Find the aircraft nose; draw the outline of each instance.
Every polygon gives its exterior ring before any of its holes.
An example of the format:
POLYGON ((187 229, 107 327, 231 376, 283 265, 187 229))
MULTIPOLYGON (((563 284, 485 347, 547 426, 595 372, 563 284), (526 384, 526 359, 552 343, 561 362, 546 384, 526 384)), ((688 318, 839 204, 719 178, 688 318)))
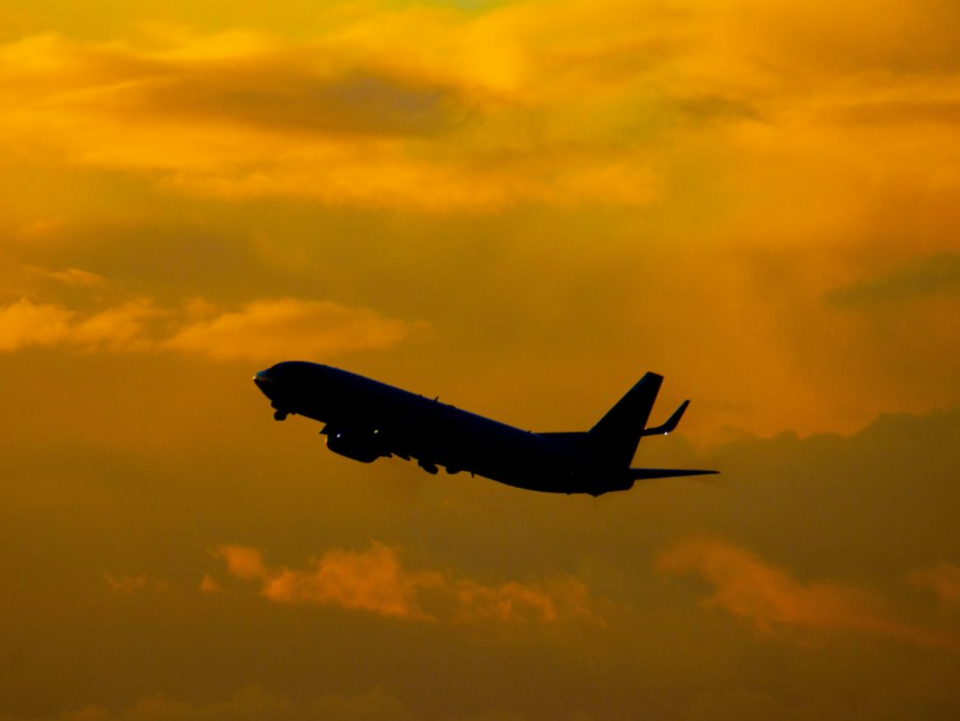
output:
POLYGON ((275 378, 271 374, 269 369, 257 372, 252 379, 259 389, 265 392, 268 387, 275 382, 275 378))

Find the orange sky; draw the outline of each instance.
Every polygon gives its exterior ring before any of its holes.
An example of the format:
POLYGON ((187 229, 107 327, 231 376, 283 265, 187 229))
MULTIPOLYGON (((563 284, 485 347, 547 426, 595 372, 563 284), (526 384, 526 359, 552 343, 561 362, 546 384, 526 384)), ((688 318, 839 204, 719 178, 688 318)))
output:
POLYGON ((444 2, 139 2, 2 0, 0 21, 0 372, 6 380, 0 414, 0 588, 0 719, 365 719, 492 720, 956 718, 960 667, 960 252, 960 10, 952 0, 835 4, 768 0, 444 2), (666 376, 659 418, 688 396, 693 402, 679 434, 643 443, 640 464, 718 467, 719 481, 661 481, 598 500, 541 496, 485 482, 427 476, 396 460, 363 466, 325 452, 307 420, 277 424, 249 379, 254 371, 289 357, 330 362, 529 429, 586 429, 647 369, 666 376))

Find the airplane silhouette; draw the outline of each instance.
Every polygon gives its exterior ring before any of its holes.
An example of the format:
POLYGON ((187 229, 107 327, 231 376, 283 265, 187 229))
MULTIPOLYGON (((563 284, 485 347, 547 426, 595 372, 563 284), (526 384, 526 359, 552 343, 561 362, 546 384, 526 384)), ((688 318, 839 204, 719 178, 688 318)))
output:
POLYGON ((648 371, 588 432, 540 433, 522 430, 439 402, 335 367, 301 361, 286 361, 255 374, 254 383, 271 400, 278 422, 295 413, 325 424, 321 432, 330 451, 364 463, 391 456, 417 460, 419 467, 434 475, 442 465, 450 475, 463 471, 519 488, 543 492, 600 494, 631 489, 637 480, 711 474, 718 471, 641 468, 630 467, 641 437, 669 433, 675 429, 690 402, 685 400, 663 425, 651 428, 646 426, 663 378, 648 371))

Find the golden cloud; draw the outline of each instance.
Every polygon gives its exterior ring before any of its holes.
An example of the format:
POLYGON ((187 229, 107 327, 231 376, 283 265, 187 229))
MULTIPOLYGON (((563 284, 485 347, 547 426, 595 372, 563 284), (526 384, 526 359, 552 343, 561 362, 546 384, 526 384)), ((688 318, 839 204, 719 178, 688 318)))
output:
POLYGON ((181 312, 159 309, 149 299, 139 299, 91 313, 83 314, 58 304, 38 303, 23 299, 0 309, 0 352, 10 353, 29 347, 63 347, 82 351, 145 352, 172 351, 216 361, 245 360, 263 362, 285 357, 323 357, 358 350, 387 348, 403 340, 411 333, 425 328, 425 324, 384 318, 372 311, 328 302, 285 299, 252 301, 235 311, 220 311, 203 301, 197 301, 181 312), (174 331, 160 329, 150 322, 159 319, 173 322, 174 331))
POLYGON ((460 579, 453 585, 458 606, 453 619, 461 621, 475 621, 485 619, 507 622, 531 618, 549 622, 571 618, 589 619, 602 625, 607 625, 595 609, 596 602, 591 597, 585 584, 574 578, 553 579, 550 583, 525 584, 513 581, 496 587, 483 586, 469 579, 460 579))
POLYGON ((956 144, 950 130, 959 104, 960 33, 944 30, 959 25, 952 2, 925 0, 908 6, 892 1, 853 4, 842 17, 795 1, 768 7, 746 0, 725 5, 686 0, 651 5, 620 0, 560 0, 545 7, 541 0, 527 0, 473 14, 434 7, 402 8, 375 2, 333 10, 325 31, 310 39, 294 41, 246 29, 205 34, 167 29, 134 41, 81 42, 50 33, 0 45, 0 148, 24 162, 58 163, 133 172, 180 192, 231 199, 283 196, 305 197, 332 204, 432 212, 486 212, 524 204, 638 206, 661 200, 674 174, 689 175, 689 165, 722 163, 721 147, 736 148, 742 170, 751 155, 769 171, 769 159, 782 156, 784 182, 809 182, 791 171, 797 157, 854 152, 857 163, 844 162, 848 175, 864 162, 882 168, 932 164, 945 168, 956 144), (919 114, 945 132, 936 159, 903 147, 900 133, 872 138, 869 155, 859 156, 843 128, 852 123, 861 134, 862 116, 896 128, 903 122, 904 108, 911 119, 919 114), (875 22, 878 15, 897 20, 901 33, 891 34, 875 22))
POLYGON ((252 302, 235 311, 222 313, 210 320, 201 320, 182 328, 172 337, 162 342, 162 347, 219 361, 238 360, 268 361, 286 357, 324 357, 358 350, 387 348, 405 339, 412 331, 424 328, 424 324, 384 318, 369 310, 349 307, 326 301, 305 301, 286 298, 252 302))
MULTIPOLYGON (((28 163, 42 157, 50 162, 147 173, 165 187, 231 199, 270 196, 306 196, 328 203, 436 211, 487 211, 526 202, 557 204, 646 204, 660 193, 660 181, 648 154, 591 130, 571 132, 579 121, 551 130, 559 99, 544 91, 547 73, 515 52, 525 35, 515 24, 530 20, 509 14, 472 22, 451 13, 423 11, 415 25, 409 17, 382 11, 311 42, 285 42, 253 32, 167 36, 161 48, 120 43, 81 43, 50 34, 28 38, 0 47, 0 69, 7 80, 0 87, 0 124, 7 150, 28 163), (437 36, 452 39, 439 45, 426 42, 423 21, 436 27, 437 36), (510 56, 529 69, 507 70, 502 58, 510 56), (519 73, 527 79, 512 91, 505 78, 519 73), (487 42, 495 43, 500 61, 492 64, 487 42)), ((603 65, 592 76, 605 77, 603 65)), ((584 67, 572 57, 565 63, 584 67)))
POLYGON ((310 603, 338 605, 344 608, 370 611, 381 615, 411 618, 426 618, 417 597, 422 590, 435 588, 442 584, 442 576, 433 572, 408 572, 401 567, 396 551, 375 542, 368 553, 333 550, 326 552, 311 571, 304 572, 284 568, 276 573, 266 573, 262 594, 271 600, 283 603, 310 603))
POLYGON ((211 595, 223 592, 223 588, 215 578, 209 574, 205 574, 198 586, 199 589, 202 593, 211 595))
POLYGON ((696 573, 715 587, 714 594, 705 601, 705 605, 718 607, 732 614, 752 621, 761 632, 771 635, 804 631, 853 632, 882 636, 922 647, 960 649, 957 639, 898 620, 879 596, 861 589, 830 582, 802 583, 783 569, 769 564, 749 551, 718 539, 691 539, 662 552, 655 563, 659 571, 672 574, 696 573))
POLYGON ((245 580, 262 579, 268 576, 269 572, 264 563, 262 553, 254 548, 227 545, 220 547, 217 551, 217 555, 225 559, 228 572, 235 577, 245 580))
POLYGON ((48 347, 64 346, 86 351, 105 349, 115 351, 135 350, 143 347, 143 334, 146 321, 159 313, 148 300, 139 299, 84 316, 59 304, 35 303, 26 299, 21 300, 0 309, 0 352, 13 352, 32 346, 48 347))
POLYGON ((250 547, 223 545, 216 553, 225 560, 229 574, 241 579, 261 581, 261 595, 277 603, 304 603, 335 606, 352 610, 361 610, 387 617, 424 621, 470 622, 488 620, 503 622, 536 621, 547 623, 575 619, 584 619, 603 624, 595 608, 596 604, 583 583, 572 578, 530 583, 511 582, 498 586, 487 586, 471 579, 437 571, 409 571, 402 566, 397 549, 373 541, 369 551, 360 552, 335 549, 328 551, 307 570, 273 569, 266 566, 259 551, 250 547))

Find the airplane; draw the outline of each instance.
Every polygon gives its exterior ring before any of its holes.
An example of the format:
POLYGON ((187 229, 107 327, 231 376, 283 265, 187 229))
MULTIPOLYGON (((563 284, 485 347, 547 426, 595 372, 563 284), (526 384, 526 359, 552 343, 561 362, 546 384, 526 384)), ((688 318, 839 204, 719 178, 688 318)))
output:
POLYGON ((325 424, 321 432, 330 451, 366 464, 383 457, 396 456, 406 460, 415 459, 421 469, 434 475, 442 465, 448 474, 467 472, 522 489, 553 493, 601 495, 608 492, 631 490, 636 480, 714 474, 718 471, 644 468, 630 467, 641 437, 673 432, 690 403, 686 401, 659 427, 646 426, 663 378, 649 371, 587 432, 537 433, 520 429, 440 402, 331 366, 302 361, 285 361, 254 374, 255 385, 271 400, 275 419, 282 422, 290 415, 300 415, 325 424))

